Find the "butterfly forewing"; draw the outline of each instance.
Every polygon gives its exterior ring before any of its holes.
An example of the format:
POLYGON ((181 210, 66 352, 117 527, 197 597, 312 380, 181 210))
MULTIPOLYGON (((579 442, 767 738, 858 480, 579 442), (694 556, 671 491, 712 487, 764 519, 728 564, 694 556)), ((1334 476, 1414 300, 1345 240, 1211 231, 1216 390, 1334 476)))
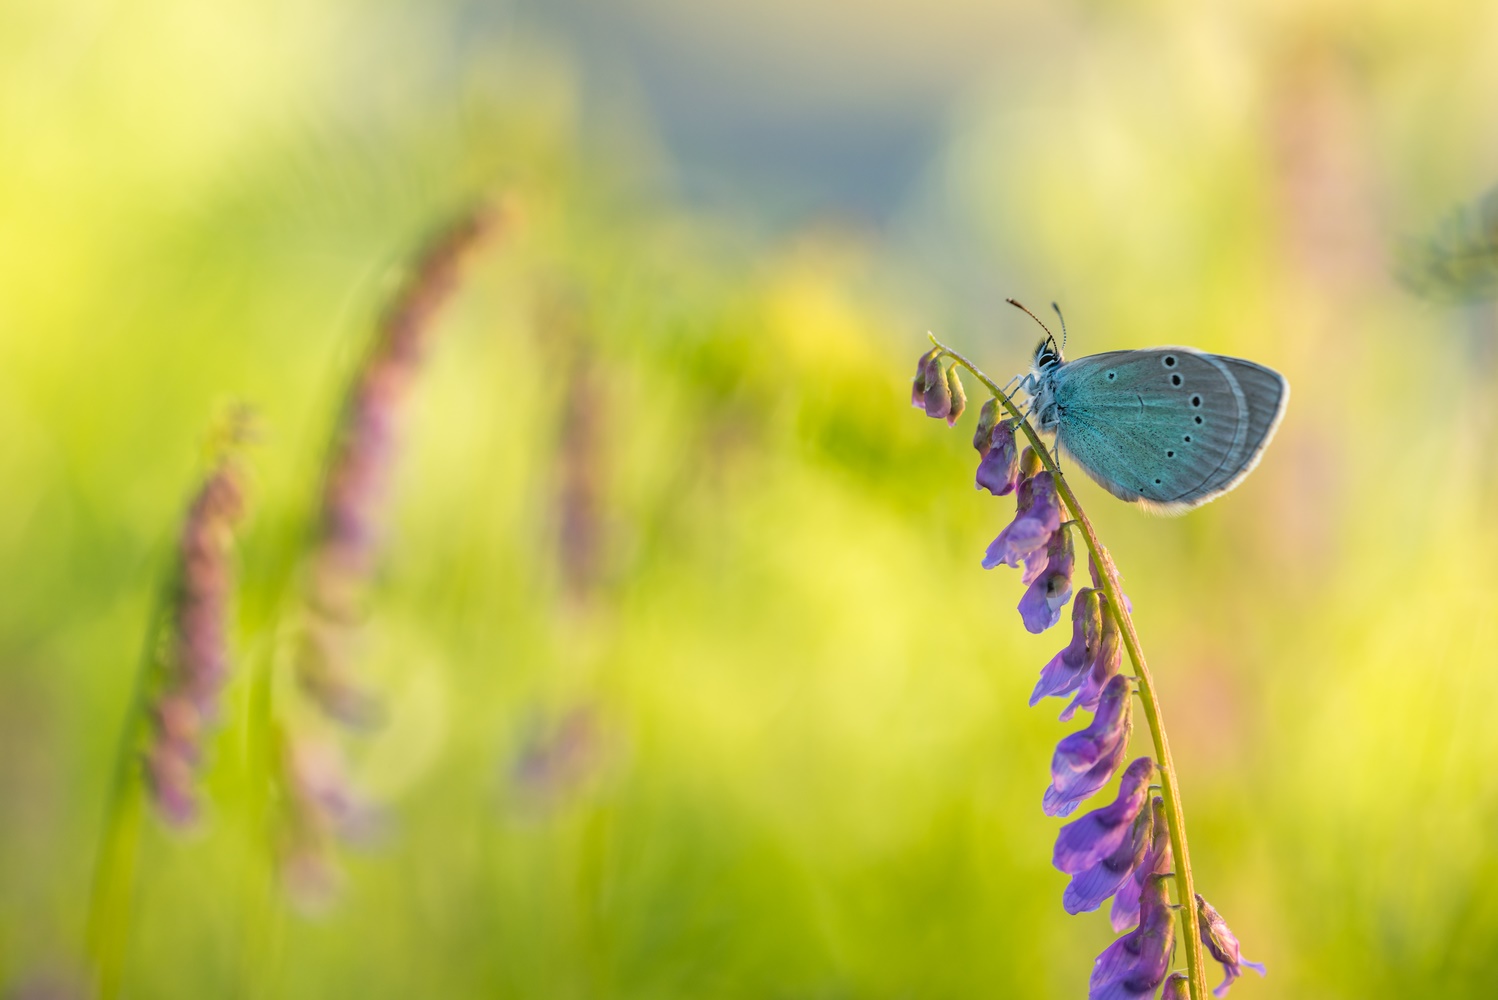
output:
POLYGON ((1283 410, 1286 384, 1277 374, 1258 365, 1183 348, 1162 348, 1147 350, 1111 352, 1068 362, 1054 372, 1054 398, 1058 411, 1058 442, 1094 479, 1118 497, 1164 512, 1182 512, 1233 487, 1256 461, 1283 410))

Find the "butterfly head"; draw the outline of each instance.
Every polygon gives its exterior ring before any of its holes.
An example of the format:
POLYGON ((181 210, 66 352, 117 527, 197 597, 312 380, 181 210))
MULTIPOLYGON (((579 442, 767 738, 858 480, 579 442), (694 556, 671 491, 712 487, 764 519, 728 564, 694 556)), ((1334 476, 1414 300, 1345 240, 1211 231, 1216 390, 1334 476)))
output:
POLYGON ((1064 360, 1060 347, 1056 343, 1053 337, 1048 336, 1037 345, 1033 356, 1032 367, 1036 373, 1042 373, 1062 364, 1064 360))

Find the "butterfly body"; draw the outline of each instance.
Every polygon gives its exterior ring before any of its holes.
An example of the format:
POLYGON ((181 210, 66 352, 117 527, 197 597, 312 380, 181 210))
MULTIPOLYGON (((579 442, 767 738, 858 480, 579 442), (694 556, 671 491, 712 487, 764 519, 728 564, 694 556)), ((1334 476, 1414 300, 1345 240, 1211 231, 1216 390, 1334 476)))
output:
POLYGON ((1115 496, 1157 513, 1181 514, 1236 487, 1256 465, 1281 420, 1290 393, 1287 381, 1276 372, 1254 362, 1177 347, 1108 352, 1067 362, 1049 338, 1037 348, 1030 373, 1022 384, 1032 397, 1032 410, 1040 431, 1055 434, 1057 444, 1095 480, 1115 496))

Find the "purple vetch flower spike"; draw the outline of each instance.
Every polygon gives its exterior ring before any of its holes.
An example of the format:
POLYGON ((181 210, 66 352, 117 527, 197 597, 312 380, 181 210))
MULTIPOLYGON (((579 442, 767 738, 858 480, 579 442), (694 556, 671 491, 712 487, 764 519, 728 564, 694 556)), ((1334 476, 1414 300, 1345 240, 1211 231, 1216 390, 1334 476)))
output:
POLYGON ((1113 803, 1095 810, 1064 826, 1059 832, 1053 855, 1053 865, 1065 874, 1075 875, 1085 871, 1115 851, 1127 836, 1134 821, 1141 813, 1149 797, 1148 785, 1155 772, 1152 758, 1142 757, 1132 761, 1122 776, 1118 795, 1113 803))
POLYGON ((1070 644, 1055 655, 1043 668, 1029 701, 1032 707, 1046 696, 1066 696, 1079 688, 1087 675, 1099 646, 1102 627, 1099 592, 1091 588, 1081 588, 1076 594, 1073 603, 1073 636, 1070 644))
POLYGON ((164 674, 149 711, 153 736, 143 759, 147 786, 160 815, 174 826, 185 826, 195 819, 198 811, 194 785, 204 729, 218 712, 218 701, 229 672, 228 636, 232 590, 232 541, 245 512, 244 472, 236 455, 237 446, 251 435, 253 418, 247 409, 231 414, 222 455, 192 501, 179 536, 174 587, 170 600, 164 674))
POLYGON ((1163 876, 1150 876, 1145 886, 1141 902, 1141 922, 1138 928, 1113 942, 1096 960, 1089 984, 1088 1000, 1135 1000, 1154 996, 1169 971, 1174 949, 1174 914, 1168 902, 1163 876))
POLYGON ((1068 721, 1078 710, 1095 711, 1103 689, 1110 680, 1120 672, 1122 659, 1122 636, 1105 594, 1099 593, 1101 628, 1098 644, 1093 657, 1082 677, 1073 700, 1060 715, 1060 721, 1068 721))
POLYGON ((955 362, 947 369, 945 377, 950 402, 946 420, 949 427, 953 427, 964 411, 966 406, 966 394, 958 372, 958 366, 955 362))
POLYGON ((1133 877, 1118 888, 1110 914, 1110 921, 1115 932, 1121 933, 1135 926, 1139 919, 1140 899, 1142 888, 1150 876, 1169 874, 1173 868, 1173 858, 1165 815, 1163 798, 1156 796, 1151 803, 1152 825, 1153 829, 1150 848, 1135 870, 1133 877))
POLYGON ((1119 842, 1113 851, 1082 872, 1075 874, 1063 894, 1063 905, 1068 913, 1073 914, 1095 910, 1129 881, 1147 853, 1152 831, 1152 814, 1148 811, 1141 811, 1127 829, 1127 836, 1119 842))
POLYGON ((1032 579, 1044 569, 1044 550, 1061 523, 1061 509, 1053 478, 1049 472, 1042 471, 1021 481, 1017 491, 1017 508, 1015 518, 988 547, 982 565, 986 570, 1002 565, 1019 567, 1023 561, 1026 565, 1026 576, 1032 579))
MULTIPOLYGON (((1072 594, 1072 576, 1075 558, 1071 533, 1064 528, 1058 528, 1051 536, 1047 544, 1045 566, 1029 581, 1029 586, 1019 603, 1018 608, 1027 630, 1033 634, 1044 632, 1058 623, 1064 607, 1072 594)), ((1028 563, 1026 577, 1031 575, 1028 563)))
POLYGON ((1198 907, 1198 921, 1204 945, 1215 960, 1223 965, 1226 975, 1225 980, 1213 990, 1214 996, 1221 997, 1226 995, 1234 981, 1243 974, 1243 968, 1253 969, 1262 976, 1268 974, 1264 964, 1247 960, 1242 957, 1240 943, 1221 915, 1198 893, 1195 897, 1198 907))
POLYGON ((1189 1000, 1189 988, 1186 974, 1178 972, 1170 975, 1166 981, 1160 995, 1160 1000, 1189 1000))
POLYGON ((1088 727, 1061 740, 1056 749, 1051 768, 1052 782, 1043 797, 1043 810, 1047 816, 1068 816, 1083 801, 1107 784, 1122 761, 1132 729, 1131 692, 1128 681, 1120 675, 1115 677, 1103 691, 1096 716, 1088 727))

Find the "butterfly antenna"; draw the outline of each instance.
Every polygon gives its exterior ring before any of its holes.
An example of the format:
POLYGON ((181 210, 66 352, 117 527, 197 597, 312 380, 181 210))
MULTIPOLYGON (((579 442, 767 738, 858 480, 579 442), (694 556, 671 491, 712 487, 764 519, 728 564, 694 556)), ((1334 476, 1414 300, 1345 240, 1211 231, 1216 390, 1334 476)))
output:
POLYGON ((1062 350, 1064 351, 1067 339, 1067 331, 1063 315, 1058 304, 1054 300, 1051 304, 1057 316, 1063 331, 1063 337, 1061 345, 1062 350))
POLYGON ((1049 329, 1039 317, 1021 303, 1012 298, 1005 298, 1007 303, 1021 310, 1031 317, 1047 334, 1048 339, 1055 343, 1053 335, 1049 329))

